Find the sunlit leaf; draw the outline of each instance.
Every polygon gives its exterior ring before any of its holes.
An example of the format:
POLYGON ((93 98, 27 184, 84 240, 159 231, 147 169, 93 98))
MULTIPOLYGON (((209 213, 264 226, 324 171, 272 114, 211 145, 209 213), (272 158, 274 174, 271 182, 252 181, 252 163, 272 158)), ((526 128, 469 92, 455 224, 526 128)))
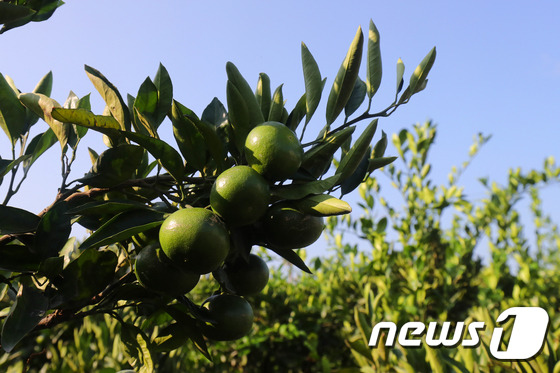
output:
POLYGON ((305 84, 306 100, 306 123, 309 122, 319 104, 322 95, 323 85, 321 75, 317 63, 305 44, 302 42, 301 50, 303 71, 305 84))
POLYGON ((17 95, 1 73, 0 76, 0 125, 10 140, 13 146, 25 129, 26 115, 26 109, 20 102, 17 95))
POLYGON ((370 21, 368 39, 367 64, 367 78, 366 82, 367 86, 367 93, 370 100, 376 94, 381 83, 382 75, 382 63, 380 49, 380 37, 379 32, 371 19, 370 21))

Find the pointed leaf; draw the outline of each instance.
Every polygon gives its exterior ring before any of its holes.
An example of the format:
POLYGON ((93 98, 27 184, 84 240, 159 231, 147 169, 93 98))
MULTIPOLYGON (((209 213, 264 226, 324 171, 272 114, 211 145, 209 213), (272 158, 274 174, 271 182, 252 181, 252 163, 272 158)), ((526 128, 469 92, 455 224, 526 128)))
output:
POLYGON ((316 178, 320 177, 323 173, 327 171, 331 163, 333 156, 336 152, 352 135, 355 130, 356 126, 352 126, 331 135, 321 142, 305 152, 302 163, 301 168, 304 169, 316 178))
POLYGON ((25 129, 26 115, 26 109, 20 102, 17 95, 2 74, 0 74, 0 126, 4 131, 13 145, 23 133, 25 129))
POLYGON ((340 180, 340 175, 335 175, 326 179, 309 182, 301 184, 294 184, 290 185, 273 187, 271 192, 273 196, 283 199, 293 200, 300 199, 312 194, 321 194, 333 188, 340 180))
POLYGON ((333 123, 345 106, 351 94, 358 76, 362 56, 363 44, 363 35, 361 27, 359 27, 353 41, 341 66, 336 76, 328 98, 326 113, 327 125, 333 123))
POLYGON ((98 156, 91 170, 82 178, 78 180, 93 187, 113 187, 125 181, 133 178, 136 170, 141 163, 144 152, 143 148, 139 146, 130 144, 124 144, 108 149, 98 156))
POLYGON ((33 244, 33 248, 39 255, 42 259, 57 256, 68 240, 71 233, 71 216, 66 214, 69 207, 68 203, 64 201, 59 201, 54 205, 42 216, 37 228, 33 244))
POLYGON ((32 157, 29 155, 24 155, 14 160, 0 160, 0 179, 2 178, 12 170, 17 165, 30 159, 32 157))
POLYGON ((301 50, 303 70, 305 84, 306 100, 306 123, 309 122, 316 109, 319 104, 322 95, 323 85, 321 75, 317 63, 305 44, 302 42, 301 50))
POLYGON ((351 192, 357 188, 364 180, 368 172, 370 151, 371 148, 368 148, 361 161, 356 169, 353 174, 346 179, 341 183, 341 195, 345 195, 351 192))
POLYGON ((173 126, 173 133, 181 153, 186 161, 187 165, 193 167, 198 171, 202 171, 206 163, 206 154, 207 148, 203 136, 196 127, 191 118, 196 118, 196 115, 190 110, 178 102, 173 100, 170 118, 173 126))
POLYGON ((118 122, 121 130, 130 130, 130 116, 128 108, 127 108, 123 99, 116 87, 102 74, 97 70, 89 66, 85 65, 85 71, 91 81, 107 105, 112 115, 118 122))
MULTIPOLYGON (((53 76, 52 71, 44 76, 38 83, 34 89, 32 93, 40 93, 45 95, 50 96, 52 90, 53 80, 53 76)), ((27 130, 38 121, 39 117, 34 112, 27 108, 26 109, 26 120, 27 130)))
POLYGON ((112 139, 115 144, 119 142, 118 139, 122 136, 119 132, 120 126, 116 119, 111 116, 96 115, 87 109, 82 108, 74 109, 54 108, 52 111, 53 118, 60 122, 71 123, 80 126, 86 127, 102 133, 112 139))
POLYGON ((27 16, 34 15, 35 11, 25 6, 21 5, 12 4, 7 2, 0 2, 0 24, 10 23, 18 20, 27 16))
POLYGON ((84 241, 80 245, 79 249, 84 249, 109 245, 122 241, 131 237, 136 234, 157 226, 162 224, 164 213, 151 210, 135 210, 133 211, 126 211, 116 215, 104 224, 84 241))
POLYGON ((252 128, 250 117, 249 110, 238 89, 228 80, 226 87, 226 91, 229 121, 232 127, 235 144, 238 152, 242 152, 245 142, 246 137, 252 128))
POLYGON ((155 132, 157 127, 156 120, 158 105, 158 89, 148 76, 141 85, 134 101, 133 109, 135 112, 133 123, 136 131, 145 135, 149 135, 155 132), (138 115, 141 115, 145 119, 144 123, 139 123, 138 115), (136 110, 139 114, 137 115, 136 110))
POLYGON ((271 102, 271 93, 270 80, 267 74, 263 73, 260 73, 256 91, 255 96, 260 107, 265 121, 267 121, 270 110, 271 102))
POLYGON ((303 213, 318 216, 324 216, 322 217, 340 215, 349 213, 353 210, 348 203, 327 194, 320 194, 307 197, 301 200, 295 201, 296 208, 303 213))
POLYGON ((218 173, 221 173, 226 167, 227 152, 222 141, 216 132, 216 128, 210 124, 200 120, 196 117, 192 117, 191 120, 194 125, 200 134, 201 133, 207 145, 209 151, 217 166, 218 173))
POLYGON ((373 158, 379 158, 383 157, 384 154, 388 144, 386 132, 382 131, 382 136, 380 140, 378 141, 374 147, 373 154, 373 158))
POLYGON ((411 95, 416 93, 423 89, 423 85, 435 61, 436 55, 436 49, 437 48, 433 47, 416 68, 413 73, 410 79, 409 86, 410 91, 411 95))
POLYGON ((274 92, 270 108, 270 111, 268 115, 268 120, 271 121, 282 122, 282 117, 284 106, 284 102, 282 90, 283 85, 280 85, 274 92))
POLYGON ((183 160, 180 155, 175 149, 165 142, 159 139, 153 138, 138 133, 122 131, 122 133, 130 140, 137 143, 149 152, 170 175, 177 181, 181 181, 184 175, 184 167, 183 160))
POLYGON ((35 231, 39 223, 40 219, 37 215, 22 209, 8 206, 0 205, 0 235, 15 234, 35 231))
MULTIPOLYGON (((29 143, 24 154, 30 157, 23 162, 24 169, 29 169, 34 162, 47 150, 58 141, 54 133, 50 127, 48 130, 43 133, 39 134, 32 139, 29 143)), ((0 169, 0 176, 2 173, 0 169)))
POLYGON ((378 120, 374 119, 368 126, 352 146, 347 154, 342 159, 335 173, 341 175, 341 182, 354 173, 366 153, 367 153, 373 137, 376 131, 378 120))
POLYGON ((286 121, 286 126, 295 132, 301 121, 307 114, 306 103, 306 94, 304 93, 300 98, 297 103, 293 110, 290 112, 288 117, 286 121))
POLYGON ((396 94, 397 94, 402 90, 404 82, 403 77, 405 69, 405 67, 403 61, 399 58, 397 62, 396 68, 397 72, 396 89, 396 94))
POLYGON ((157 88, 158 96, 157 108, 154 120, 155 120, 154 124, 157 129, 169 112, 171 108, 173 97, 173 86, 170 77, 166 68, 160 63, 158 70, 154 79, 154 84, 157 88))
POLYGON ((227 111, 224 106, 217 97, 214 97, 210 104, 205 108, 201 116, 201 120, 211 124, 215 126, 215 127, 219 127, 223 125, 227 120, 227 111))
POLYGON ((377 169, 384 167, 393 162, 398 158, 396 157, 385 157, 381 158, 374 158, 369 160, 368 172, 370 173, 377 169))
POLYGON ((273 251, 283 258, 303 271, 307 273, 312 274, 311 270, 307 266, 305 263, 294 250, 288 249, 278 249, 270 247, 266 248, 273 251))
POLYGON ((2 348, 7 352, 11 352, 18 342, 36 327, 40 321, 46 314, 48 307, 48 299, 43 293, 34 286, 25 284, 20 287, 16 300, 12 306, 10 312, 3 323, 1 339, 2 348))
POLYGON ((379 32, 371 19, 370 21, 368 39, 367 64, 367 93, 370 100, 376 93, 381 83, 382 75, 382 63, 380 51, 380 37, 379 32))
POLYGON ((348 117, 351 115, 361 106, 365 99, 366 93, 366 84, 359 77, 356 81, 354 88, 350 97, 345 107, 345 116, 348 117))
MULTIPOLYGON (((265 120, 256 98, 247 82, 240 73, 236 66, 232 62, 227 62, 226 67, 226 71, 228 79, 238 91, 248 110, 249 114, 249 123, 247 123, 248 127, 251 129, 265 120)), ((228 108, 229 106, 229 100, 228 102, 228 108)))

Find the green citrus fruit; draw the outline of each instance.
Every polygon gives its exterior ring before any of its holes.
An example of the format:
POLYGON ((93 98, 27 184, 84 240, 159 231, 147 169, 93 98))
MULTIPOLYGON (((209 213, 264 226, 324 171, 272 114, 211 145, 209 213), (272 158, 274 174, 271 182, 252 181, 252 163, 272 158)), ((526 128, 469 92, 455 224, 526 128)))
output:
POLYGON ((243 298, 239 296, 230 294, 221 294, 211 298, 207 305, 208 311, 208 316, 215 322, 211 325, 204 325, 203 330, 204 335, 213 340, 224 341, 236 340, 246 335, 251 331, 254 315, 250 304, 243 298))
POLYGON ((142 249, 136 257, 134 269, 135 275, 142 286, 155 291, 176 296, 185 294, 192 290, 199 281, 200 275, 190 271, 184 271, 172 263, 165 255, 161 249, 157 244, 150 244, 142 249))
POLYGON ((324 228, 324 222, 322 217, 314 216, 303 213, 294 208, 281 204, 277 204, 270 207, 263 219, 263 230, 266 242, 273 248, 282 249, 296 249, 308 246, 316 241, 321 235, 324 228))
POLYGON ((263 216, 267 209, 270 197, 269 185, 265 179, 252 168, 244 165, 239 165, 226 170, 219 175, 212 187, 210 195, 210 203, 213 210, 219 215, 229 224, 233 226, 241 226, 251 224, 263 216))
POLYGON ((293 176, 300 166, 303 158, 303 149, 294 132, 282 123, 270 121, 257 126, 250 131, 246 139, 245 146, 245 156, 249 165, 266 178, 273 181, 288 179, 293 176))
POLYGON ((237 294, 242 296, 255 295, 259 293, 264 289, 268 282, 269 276, 269 269, 265 261, 255 254, 250 254, 247 262, 244 258, 239 258, 235 263, 229 264, 229 263, 223 268, 227 278, 227 285, 237 294))
POLYGON ((201 274, 209 273, 218 268, 227 256, 230 244, 229 234, 225 226, 216 214, 209 210, 202 208, 186 208, 174 212, 165 219, 160 228, 159 237, 161 248, 168 257, 182 268, 201 274))

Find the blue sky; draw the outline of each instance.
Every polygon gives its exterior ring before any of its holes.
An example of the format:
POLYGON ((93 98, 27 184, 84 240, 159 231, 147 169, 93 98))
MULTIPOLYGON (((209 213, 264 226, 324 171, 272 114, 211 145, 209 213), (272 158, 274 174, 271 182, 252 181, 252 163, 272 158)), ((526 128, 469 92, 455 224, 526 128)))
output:
MULTIPOLYGON (((380 91, 374 100, 373 109, 383 109, 394 96, 396 60, 401 57, 406 67, 406 79, 433 45, 437 47, 437 60, 430 74, 428 87, 389 118, 380 120, 380 127, 389 134, 430 118, 439 125, 438 140, 432 154, 433 174, 436 181, 444 182, 451 167, 464 161, 473 137, 479 132, 492 135, 492 140, 484 148, 462 180, 473 198, 482 198, 485 192, 475 182, 476 178, 486 176, 504 182, 509 168, 518 166, 525 170, 541 167, 546 156, 558 156, 560 105, 560 25, 557 19, 560 12, 560 3, 556 1, 523 2, 519 1, 420 2, 414 1, 385 2, 375 1, 290 1, 276 2, 254 1, 148 1, 69 0, 49 20, 11 30, 0 36, 0 73, 12 77, 20 90, 31 91, 39 79, 51 69, 54 75, 53 98, 62 103, 71 89, 80 97, 92 91, 93 111, 101 114, 104 105, 84 72, 84 64, 97 68, 118 87, 122 95, 135 94, 146 76, 153 77, 160 62, 167 68, 174 83, 174 98, 199 114, 215 96, 225 103, 226 61, 232 61, 254 88, 260 71, 270 75, 273 88, 282 84, 287 107, 292 108, 304 90, 300 49, 304 41, 318 63, 322 76, 327 78, 324 100, 358 26, 366 31, 372 18, 380 32, 384 74, 380 91)), ((33 168, 28 181, 10 204, 38 212, 52 201, 60 182, 57 147, 53 147, 33 168)), ((101 136, 93 133, 88 135, 74 167, 73 179, 82 176, 91 166, 85 146, 103 151, 101 136)), ((557 185, 544 192, 547 210, 559 219, 560 201, 557 185)), ((311 122, 316 130, 324 123, 324 102, 311 122)), ((8 141, 0 135, 0 155, 7 159, 10 153, 8 141)), ((0 196, 5 194, 6 182, 0 188, 0 196)))

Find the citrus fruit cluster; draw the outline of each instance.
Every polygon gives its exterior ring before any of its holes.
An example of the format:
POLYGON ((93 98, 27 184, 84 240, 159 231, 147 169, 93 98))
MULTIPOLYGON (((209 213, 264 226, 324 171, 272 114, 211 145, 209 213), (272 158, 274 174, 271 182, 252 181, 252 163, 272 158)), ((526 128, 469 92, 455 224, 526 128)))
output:
POLYGON ((249 251, 252 245, 259 244, 277 251, 298 249, 310 245, 319 238, 323 230, 323 218, 303 213, 286 201, 275 201, 271 195, 271 188, 278 182, 283 182, 293 177, 302 164, 303 149, 294 132, 282 123, 270 121, 258 125, 249 132, 245 141, 244 154, 245 164, 234 165, 217 175, 209 191, 209 206, 186 206, 168 215, 161 225, 156 238, 153 230, 148 234, 135 236, 137 245, 143 246, 136 258, 135 273, 141 285, 154 291, 174 296, 184 295, 195 287, 201 275, 212 273, 221 288, 221 293, 209 297, 201 309, 211 321, 200 326, 205 337, 217 340, 234 340, 250 333, 253 321, 253 309, 244 297, 258 294, 267 286, 269 269, 265 261, 249 251), (236 232, 244 232, 244 239, 249 248, 244 250, 233 238, 236 232))

